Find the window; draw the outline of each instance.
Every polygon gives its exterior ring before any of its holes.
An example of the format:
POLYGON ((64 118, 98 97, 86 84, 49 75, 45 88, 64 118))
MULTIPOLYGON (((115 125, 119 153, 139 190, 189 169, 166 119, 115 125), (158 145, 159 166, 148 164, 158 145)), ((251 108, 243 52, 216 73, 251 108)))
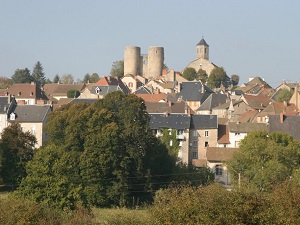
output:
POLYGON ((36 128, 37 127, 33 126, 31 128, 31 132, 34 136, 36 133, 36 128))
POLYGON ((133 83, 131 82, 129 82, 128 85, 128 87, 133 87, 133 83))
POLYGON ((100 88, 98 87, 95 88, 96 94, 99 94, 100 92, 100 88))
POLYGON ((193 136, 196 137, 198 137, 198 133, 197 130, 194 130, 193 132, 193 136))
POLYGON ((198 142, 197 141, 193 141, 193 145, 192 143, 193 147, 197 147, 198 146, 198 142))
POLYGON ((15 120, 15 115, 16 114, 12 113, 10 115, 10 120, 15 120))
POLYGON ((198 153, 196 152, 192 152, 192 158, 194 159, 198 159, 198 153))
POLYGON ((209 145, 207 141, 205 143, 205 147, 208 147, 209 145))
POLYGON ((181 148, 182 144, 182 141, 179 141, 179 145, 181 148))
POLYGON ((209 136, 208 133, 209 135, 208 131, 205 131, 205 137, 208 137, 209 136))
POLYGON ((184 130, 177 130, 177 134, 179 135, 183 135, 184 134, 184 130))
POLYGON ((235 141, 235 147, 239 147, 240 143, 240 141, 235 141))
POLYGON ((173 141, 171 139, 169 145, 172 146, 173 145, 173 141))
POLYGON ((236 132, 235 135, 236 136, 240 135, 240 133, 238 132, 236 132))
POLYGON ((215 174, 218 176, 222 176, 223 174, 223 170, 222 165, 216 165, 215 168, 215 174))

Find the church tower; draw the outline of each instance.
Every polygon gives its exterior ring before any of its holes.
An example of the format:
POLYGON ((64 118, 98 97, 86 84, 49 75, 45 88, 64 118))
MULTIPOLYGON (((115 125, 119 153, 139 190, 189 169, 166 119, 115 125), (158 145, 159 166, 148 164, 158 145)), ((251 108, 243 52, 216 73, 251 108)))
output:
POLYGON ((206 42, 203 37, 202 38, 198 44, 197 43, 196 50, 196 57, 197 59, 201 58, 204 59, 209 60, 209 46, 206 42))

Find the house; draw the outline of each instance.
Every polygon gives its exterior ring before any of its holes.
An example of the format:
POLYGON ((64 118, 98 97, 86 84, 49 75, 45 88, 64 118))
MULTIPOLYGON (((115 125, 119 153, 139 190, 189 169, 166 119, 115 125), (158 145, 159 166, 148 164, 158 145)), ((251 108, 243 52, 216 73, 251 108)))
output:
POLYGON ((290 135, 296 140, 300 140, 300 134, 299 130, 300 124, 300 115, 290 115, 283 113, 278 114, 280 115, 270 115, 269 118, 269 132, 282 132, 286 133, 290 135))
POLYGON ((266 96, 266 95, 270 96, 274 90, 273 90, 271 86, 261 78, 259 77, 255 77, 253 78, 249 78, 249 82, 241 85, 235 89, 237 91, 241 91, 246 94, 253 95, 261 95, 266 96))
POLYGON ((45 143, 47 136, 44 130, 46 123, 47 118, 52 109, 51 105, 44 105, 42 100, 36 105, 16 105, 12 111, 9 115, 8 124, 11 124, 17 122, 19 123, 21 127, 23 132, 27 132, 28 131, 32 133, 36 138, 37 139, 37 143, 35 147, 40 147, 45 143))
POLYGON ((174 93, 177 88, 176 87, 176 83, 174 82, 167 82, 163 80, 151 80, 147 83, 146 83, 145 87, 151 91, 151 93, 164 93, 166 94, 170 93, 174 93))
POLYGON ((186 102, 187 102, 188 106, 194 111, 196 111, 207 98, 214 92, 200 81, 194 81, 190 82, 182 82, 180 90, 180 92, 176 94, 177 98, 186 102))
POLYGON ((170 102, 145 102, 146 107, 146 111, 149 113, 166 113, 164 112, 173 113, 187 113, 187 107, 185 103, 186 102, 179 102, 173 103, 169 101, 170 102))
POLYGON ((2 130, 8 126, 8 116, 12 111, 15 107, 16 106, 16 102, 14 98, 9 95, 7 96, 0 96, 0 138, 1 136, 2 130))
POLYGON ((172 130, 175 129, 177 133, 177 139, 180 140, 178 157, 183 163, 188 164, 193 164, 196 166, 206 166, 206 149, 209 145, 216 146, 217 142, 217 117, 212 115, 195 115, 187 113, 167 113, 149 113, 150 119, 150 127, 155 133, 158 137, 162 134, 161 129, 168 129, 172 130))
POLYGON ((226 94, 224 94, 212 93, 201 105, 197 110, 197 114, 212 114, 212 109, 215 107, 223 104, 226 103, 226 102, 228 98, 226 94))
POLYGON ((13 84, 12 86, 7 89, 6 94, 7 96, 10 95, 14 97, 16 101, 17 102, 21 101, 25 103, 22 104, 35 105, 37 101, 41 99, 46 100, 46 99, 43 93, 39 87, 33 82, 31 83, 13 84))
MULTIPOLYGON (((282 82, 275 90, 275 91, 271 97, 272 100, 277 101, 278 101, 278 98, 284 90, 287 90, 291 92, 295 93, 296 88, 299 89, 299 83, 290 83, 282 82)), ((293 103, 295 103, 294 101, 293 103)))
POLYGON ((175 92, 179 92, 180 90, 180 86, 182 82, 188 82, 188 80, 183 77, 182 74, 173 70, 170 70, 168 73, 162 76, 165 81, 170 82, 174 82, 176 85, 175 92))
POLYGON ((286 102, 271 102, 265 109, 260 112, 257 113, 256 118, 255 117, 257 123, 268 123, 269 121, 269 116, 272 115, 278 115, 281 113, 287 113, 297 115, 299 111, 295 104, 289 104, 286 102))
POLYGON ((272 101, 269 96, 256 96, 245 94, 243 96, 242 94, 241 100, 242 100, 249 106, 253 109, 259 110, 260 111, 266 108, 272 101))
POLYGON ((228 169, 226 165, 226 162, 232 158, 234 153, 238 151, 240 149, 236 148, 230 148, 208 147, 207 150, 207 166, 215 175, 215 181, 227 186, 231 185, 230 175, 228 169))
POLYGON ((81 92, 79 97, 77 98, 84 99, 88 99, 93 98, 93 95, 91 93, 92 86, 96 83, 87 83, 86 85, 85 83, 85 87, 79 92, 81 92))
POLYGON ((245 123, 229 122, 229 143, 225 146, 228 147, 238 148, 240 144, 241 140, 243 140, 247 134, 253 131, 269 131, 269 124, 261 123, 245 123))
POLYGON ((141 98, 145 101, 143 102, 167 102, 167 94, 163 93, 158 93, 160 94, 136 94, 136 96, 141 98))
POLYGON ((120 91, 126 94, 129 94, 129 90, 125 85, 120 78, 118 78, 110 76, 103 76, 99 81, 94 84, 93 85, 90 92, 91 92, 92 99, 93 98, 102 98, 107 94, 114 91, 120 91))
POLYGON ((52 101, 56 102, 62 98, 67 98, 67 93, 72 90, 78 91, 80 92, 85 88, 85 84, 84 83, 70 84, 51 83, 50 83, 44 85, 43 89, 45 93, 47 98, 52 101))
POLYGON ((131 74, 127 74, 125 75, 121 78, 122 82, 126 85, 130 92, 130 93, 134 93, 138 88, 144 85, 146 80, 142 77, 137 75, 135 76, 131 74), (144 79, 141 79, 142 78, 144 79))

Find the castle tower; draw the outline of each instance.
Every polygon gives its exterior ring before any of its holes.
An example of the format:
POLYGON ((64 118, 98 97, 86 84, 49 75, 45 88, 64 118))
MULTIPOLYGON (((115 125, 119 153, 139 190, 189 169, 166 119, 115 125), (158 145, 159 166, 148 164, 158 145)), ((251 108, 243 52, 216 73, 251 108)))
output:
POLYGON ((162 72, 164 60, 164 47, 150 46, 148 50, 148 71, 146 75, 143 76, 147 78, 152 78, 156 79, 163 74, 162 73, 162 72))
POLYGON ((197 59, 201 58, 204 59, 209 60, 209 46, 206 42, 203 37, 202 38, 198 44, 197 43, 196 50, 196 57, 197 59))
POLYGON ((140 47, 132 46, 128 46, 125 48, 124 55, 124 75, 129 74, 135 75, 139 75, 141 71, 140 70, 139 68, 140 64, 140 47))

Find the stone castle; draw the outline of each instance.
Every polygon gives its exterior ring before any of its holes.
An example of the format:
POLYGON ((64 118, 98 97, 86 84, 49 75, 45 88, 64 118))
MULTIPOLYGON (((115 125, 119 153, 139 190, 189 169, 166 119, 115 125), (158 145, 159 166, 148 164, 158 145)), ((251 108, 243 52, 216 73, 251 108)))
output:
POLYGON ((164 49, 163 47, 151 46, 149 47, 147 55, 141 54, 141 48, 136 46, 128 46, 125 48, 124 55, 124 75, 131 74, 135 76, 140 75, 146 78, 151 79, 149 78, 156 79, 162 75, 162 72, 164 64, 164 49))

